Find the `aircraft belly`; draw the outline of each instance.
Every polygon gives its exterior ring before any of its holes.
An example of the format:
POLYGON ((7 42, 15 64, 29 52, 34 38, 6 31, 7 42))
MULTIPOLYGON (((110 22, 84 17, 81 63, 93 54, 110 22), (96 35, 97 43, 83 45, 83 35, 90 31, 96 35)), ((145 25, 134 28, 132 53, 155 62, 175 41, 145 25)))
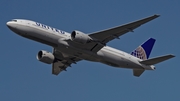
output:
POLYGON ((122 57, 113 55, 114 54, 104 53, 104 55, 102 57, 101 63, 102 62, 108 65, 116 67, 125 67, 126 66, 124 61, 122 57))
POLYGON ((15 32, 18 34, 24 37, 40 42, 51 46, 54 47, 58 48, 64 55, 74 56, 82 59, 90 61, 99 62, 115 67, 130 68, 141 68, 140 66, 128 60, 127 57, 125 57, 123 53, 121 54, 119 54, 111 52, 111 50, 106 51, 104 50, 100 50, 99 52, 95 53, 91 51, 82 49, 80 48, 75 47, 75 46, 70 44, 62 39, 63 38, 62 35, 59 35, 55 34, 52 32, 41 30, 37 28, 26 26, 18 26, 18 32, 15 32))
POLYGON ((115 54, 111 52, 106 51, 102 51, 103 55, 101 53, 100 55, 101 59, 100 63, 101 62, 108 65, 115 67, 127 68, 132 69, 136 68, 137 69, 141 68, 142 70, 142 67, 135 63, 129 60, 125 55, 119 54, 115 54))
POLYGON ((119 67, 123 68, 136 69, 134 68, 138 69, 142 69, 143 68, 139 65, 131 61, 130 62, 127 58, 126 59, 124 55, 124 57, 119 54, 112 54, 108 52, 103 51, 99 51, 96 53, 89 51, 84 50, 70 46, 66 45, 62 46, 64 45, 62 45, 57 48, 63 53, 67 55, 73 56, 86 60, 96 62, 100 62, 111 66, 121 68, 119 67))

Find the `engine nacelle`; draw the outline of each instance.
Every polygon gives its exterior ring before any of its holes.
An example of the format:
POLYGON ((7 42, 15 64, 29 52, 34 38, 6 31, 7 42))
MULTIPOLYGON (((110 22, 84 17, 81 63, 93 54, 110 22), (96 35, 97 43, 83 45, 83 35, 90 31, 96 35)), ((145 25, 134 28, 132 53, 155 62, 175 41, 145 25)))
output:
POLYGON ((83 33, 79 31, 73 31, 71 34, 71 40, 78 43, 84 44, 90 42, 92 40, 88 35, 83 33))
POLYGON ((37 55, 37 59, 42 62, 49 64, 53 63, 53 62, 55 59, 54 55, 50 52, 49 52, 42 50, 40 51, 39 51, 37 55))

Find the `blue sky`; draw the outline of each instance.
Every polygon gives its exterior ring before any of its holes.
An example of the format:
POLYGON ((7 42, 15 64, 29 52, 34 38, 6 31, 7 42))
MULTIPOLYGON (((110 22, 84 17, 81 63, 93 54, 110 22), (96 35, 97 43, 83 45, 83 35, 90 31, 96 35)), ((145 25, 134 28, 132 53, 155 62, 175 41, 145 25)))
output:
POLYGON ((179 12, 180 6, 180 0, 137 0, 128 0, 124 1, 120 0, 101 0, 97 1, 83 0, 70 1, 66 0, 46 0, 42 1, 32 0, 21 0, 15 1, 1 0, 0 3, 0 23, 0 45, 1 49, 0 68, 0 101, 34 101, 32 100, 40 101, 57 101, 61 100, 70 101, 117 101, 121 100, 128 101, 136 100, 141 101, 158 101, 162 100, 166 101, 173 100, 180 101, 179 91, 180 93, 180 78, 179 58, 179 36, 180 16, 179 12), (39 50, 53 51, 51 47, 18 36, 7 28, 6 23, 8 21, 15 18, 20 18, 34 20, 45 24, 71 33, 74 30, 79 30, 85 33, 89 33, 131 22, 155 14, 160 14, 160 17, 136 29, 134 33, 128 33, 120 37, 120 40, 114 40, 108 43, 109 46, 128 52, 130 52, 146 40, 151 37, 155 38, 157 40, 150 56, 151 57, 172 53, 176 55, 176 57, 172 59, 156 65, 157 69, 154 71, 146 71, 139 78, 132 76, 132 70, 115 68, 99 63, 95 63, 86 61, 82 61, 68 69, 67 72, 63 72, 57 76, 51 75, 51 66, 40 62, 36 59, 36 55, 39 50))

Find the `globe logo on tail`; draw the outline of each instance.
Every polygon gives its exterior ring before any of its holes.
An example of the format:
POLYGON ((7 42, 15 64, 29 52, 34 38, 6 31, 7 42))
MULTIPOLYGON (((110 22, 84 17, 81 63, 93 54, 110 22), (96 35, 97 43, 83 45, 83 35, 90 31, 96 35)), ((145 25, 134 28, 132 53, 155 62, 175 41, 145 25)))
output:
POLYGON ((132 55, 143 60, 146 60, 147 58, 145 50, 140 46, 130 54, 132 55))

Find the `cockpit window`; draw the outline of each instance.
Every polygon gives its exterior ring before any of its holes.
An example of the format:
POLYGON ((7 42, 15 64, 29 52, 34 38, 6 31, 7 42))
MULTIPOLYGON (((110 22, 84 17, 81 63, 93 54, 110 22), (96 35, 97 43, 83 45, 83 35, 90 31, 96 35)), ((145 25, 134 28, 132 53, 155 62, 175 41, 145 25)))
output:
POLYGON ((17 20, 12 20, 13 22, 17 22, 17 20))

